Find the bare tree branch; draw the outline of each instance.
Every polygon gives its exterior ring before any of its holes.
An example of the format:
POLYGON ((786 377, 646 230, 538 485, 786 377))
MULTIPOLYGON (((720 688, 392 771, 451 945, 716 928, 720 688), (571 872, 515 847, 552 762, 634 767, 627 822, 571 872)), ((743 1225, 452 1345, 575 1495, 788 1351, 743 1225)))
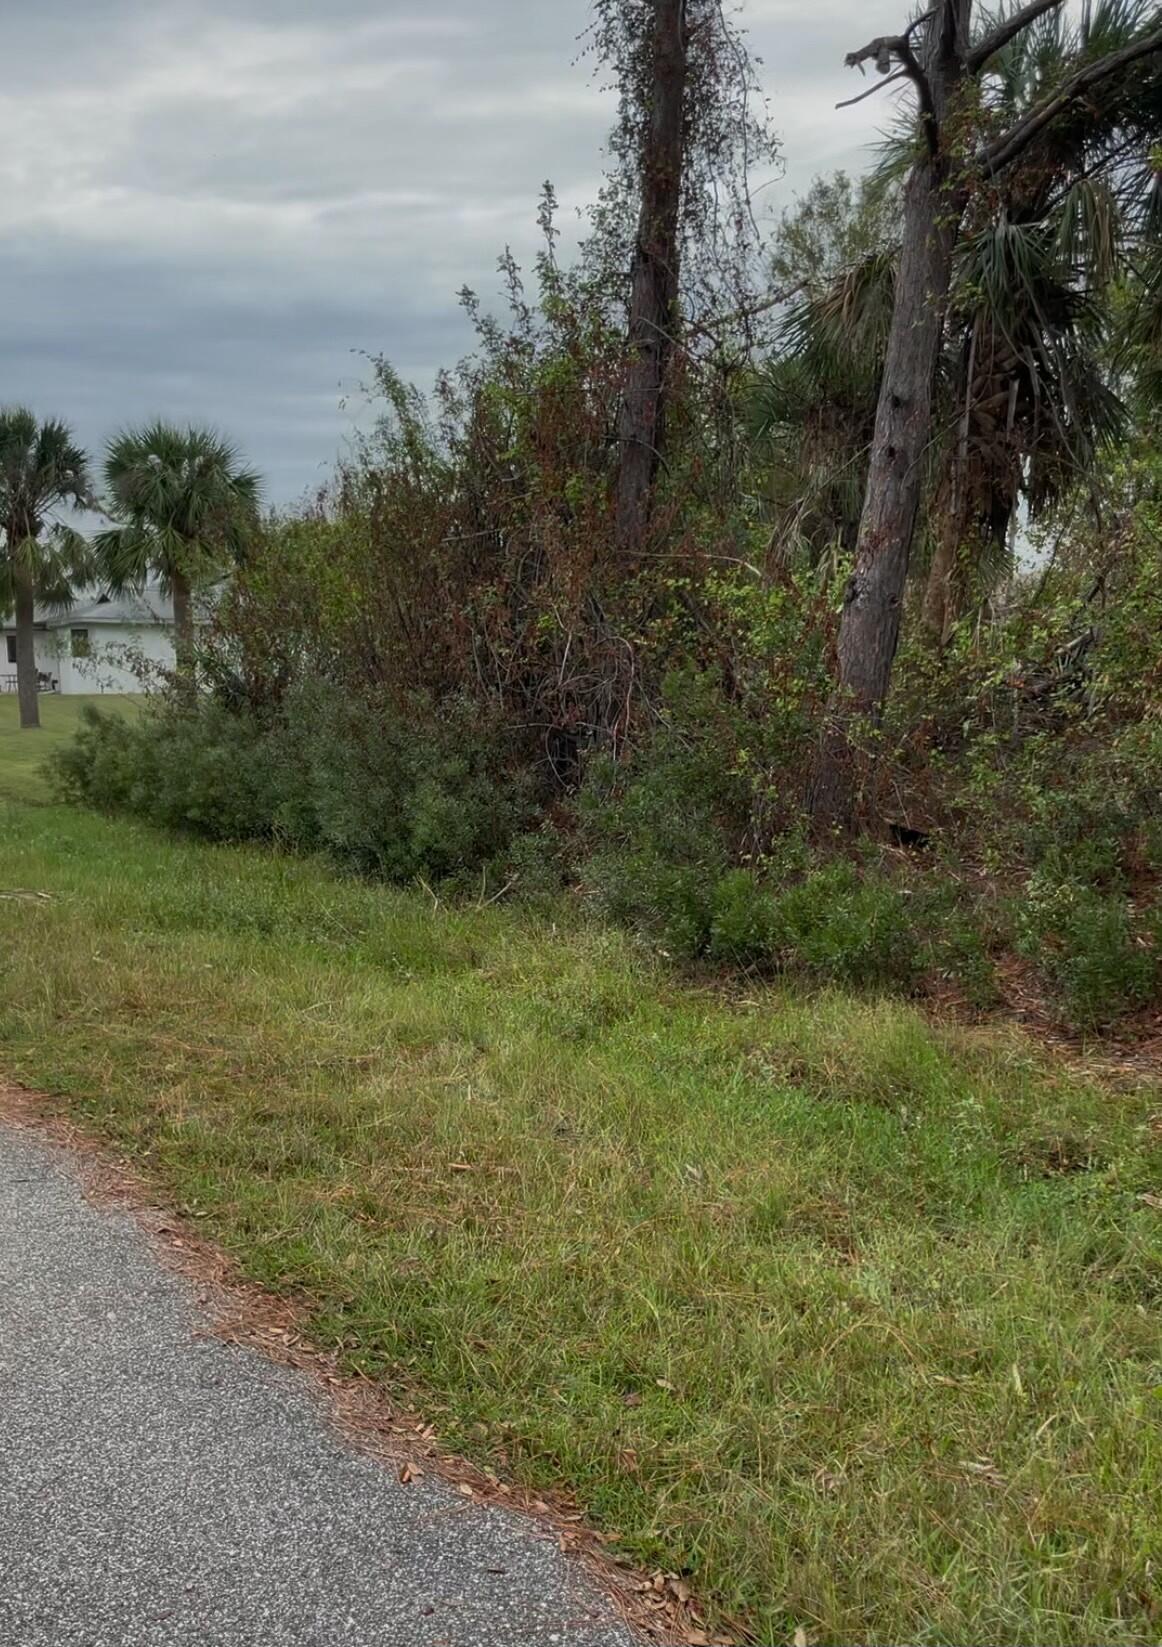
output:
POLYGON ((751 304, 742 306, 724 315, 709 317, 705 322, 686 321, 686 326, 718 343, 720 331, 759 316, 777 306, 798 296, 807 284, 805 279, 800 279, 780 288, 751 304))
POLYGON ((914 54, 905 34, 898 52, 905 75, 913 81, 917 88, 920 114, 929 151, 934 156, 939 151, 939 126, 930 83, 914 54))
POLYGON ((1049 95, 985 148, 980 157, 984 170, 993 174, 1013 162, 1054 118, 1083 94, 1141 58, 1162 50, 1162 25, 1138 40, 1080 70, 1063 84, 1059 90, 1049 95))
POLYGON ((835 107, 839 109, 855 105, 872 96, 906 75, 906 70, 901 68, 889 74, 885 79, 876 82, 855 97, 838 102, 835 107))
POLYGON ((977 74, 988 60, 1041 15, 1063 4, 1065 0, 1031 0, 1025 6, 999 24, 996 28, 969 51, 965 60, 968 73, 977 74))

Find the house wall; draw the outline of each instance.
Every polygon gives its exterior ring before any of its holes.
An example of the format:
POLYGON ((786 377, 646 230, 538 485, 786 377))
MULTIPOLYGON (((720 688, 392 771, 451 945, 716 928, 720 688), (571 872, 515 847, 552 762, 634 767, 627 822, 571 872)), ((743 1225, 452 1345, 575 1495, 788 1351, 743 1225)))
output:
MULTIPOLYGON (((34 633, 34 651, 38 671, 47 675, 59 676, 58 662, 57 639, 55 632, 37 629, 34 633)), ((9 638, 14 636, 14 630, 10 625, 0 632, 0 683, 6 691, 14 690, 16 667, 15 661, 9 661, 9 638)))
POLYGON ((88 627, 90 656, 82 658, 71 656, 71 625, 51 632, 58 642, 52 672, 58 680, 61 694, 136 693, 143 690, 143 668, 147 682, 154 668, 172 669, 174 654, 170 630, 159 626, 94 624, 88 627))
MULTIPOLYGON (((174 657, 171 629, 160 625, 91 624, 88 628, 90 651, 89 658, 74 658, 71 654, 71 625, 36 631, 34 640, 37 671, 56 680, 61 694, 134 694, 142 691, 142 663, 147 681, 154 668, 173 669, 174 657)), ((14 633, 11 626, 0 630, 0 685, 6 691, 14 689, 16 664, 8 661, 8 637, 14 633)))

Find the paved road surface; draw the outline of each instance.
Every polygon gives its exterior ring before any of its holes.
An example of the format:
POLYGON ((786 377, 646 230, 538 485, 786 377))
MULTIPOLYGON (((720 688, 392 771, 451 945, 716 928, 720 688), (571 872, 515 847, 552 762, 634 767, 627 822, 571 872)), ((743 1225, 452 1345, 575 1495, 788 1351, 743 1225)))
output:
POLYGON ((203 1336, 194 1294, 187 1282, 161 1269, 130 1218, 86 1203, 59 1154, 0 1123, 0 1643, 8 1647, 411 1647, 629 1647, 631 1638, 576 1566, 530 1521, 466 1500, 431 1476, 404 1487, 392 1471, 350 1449, 331 1427, 307 1379, 250 1351, 203 1336))

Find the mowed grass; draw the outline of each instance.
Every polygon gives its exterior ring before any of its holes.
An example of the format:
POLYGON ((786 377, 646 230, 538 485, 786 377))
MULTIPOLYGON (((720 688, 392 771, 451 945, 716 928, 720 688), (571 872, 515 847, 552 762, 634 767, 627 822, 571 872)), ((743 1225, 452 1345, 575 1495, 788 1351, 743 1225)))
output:
POLYGON ((0 891, 51 895, 1 898, 0 1068, 60 1095, 233 1253, 247 1276, 309 1299, 315 1336, 434 1420, 443 1441, 529 1484, 565 1486, 634 1559, 686 1573, 718 1621, 744 1621, 756 1640, 838 1643, 1145 1643, 1158 1641, 1162 1511, 1162 1212, 1158 1208, 1162 1097, 1145 1086, 1112 1091, 1042 1062, 1021 1039, 938 1031, 905 1004, 760 990, 735 998, 682 985, 614 933, 493 908, 448 910, 419 895, 367 887, 273 853, 204 847, 55 806, 0 806, 0 891))
POLYGON ((52 750, 68 740, 76 731, 84 704, 93 703, 111 713, 128 713, 137 707, 142 699, 129 695, 63 695, 55 693, 42 694, 39 699, 41 726, 37 729, 20 729, 18 700, 14 693, 0 694, 0 797, 36 801, 47 799, 50 794, 43 770, 45 761, 52 750))

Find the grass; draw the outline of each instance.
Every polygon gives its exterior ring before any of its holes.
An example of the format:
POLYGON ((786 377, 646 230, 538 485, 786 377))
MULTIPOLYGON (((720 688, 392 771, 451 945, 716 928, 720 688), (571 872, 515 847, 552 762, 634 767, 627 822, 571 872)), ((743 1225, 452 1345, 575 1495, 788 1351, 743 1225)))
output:
POLYGON ((75 731, 84 705, 93 702, 109 712, 127 712, 140 701, 134 697, 111 694, 97 695, 64 695, 53 693, 39 697, 41 728, 21 731, 16 694, 0 694, 0 797, 30 801, 48 800, 49 793, 42 769, 46 757, 54 748, 67 741, 75 731))
POLYGON ((760 1642, 788 1641, 798 1627, 827 1643, 1157 1642, 1162 1481, 1162 1214, 1142 1196, 1159 1186, 1158 1091, 1107 1091, 1041 1059, 1021 1039, 938 1031, 904 1003, 765 990, 734 1000, 680 985, 614 933, 493 908, 437 909, 429 898, 339 880, 314 862, 164 839, 133 823, 15 802, 0 805, 0 891, 48 892, 49 899, 1 898, 0 1061, 11 1076, 54 1092, 141 1165, 263 1284, 307 1296, 316 1338, 421 1407, 447 1443, 531 1484, 570 1485, 589 1514, 642 1563, 683 1570, 721 1618, 744 1618, 760 1642))

